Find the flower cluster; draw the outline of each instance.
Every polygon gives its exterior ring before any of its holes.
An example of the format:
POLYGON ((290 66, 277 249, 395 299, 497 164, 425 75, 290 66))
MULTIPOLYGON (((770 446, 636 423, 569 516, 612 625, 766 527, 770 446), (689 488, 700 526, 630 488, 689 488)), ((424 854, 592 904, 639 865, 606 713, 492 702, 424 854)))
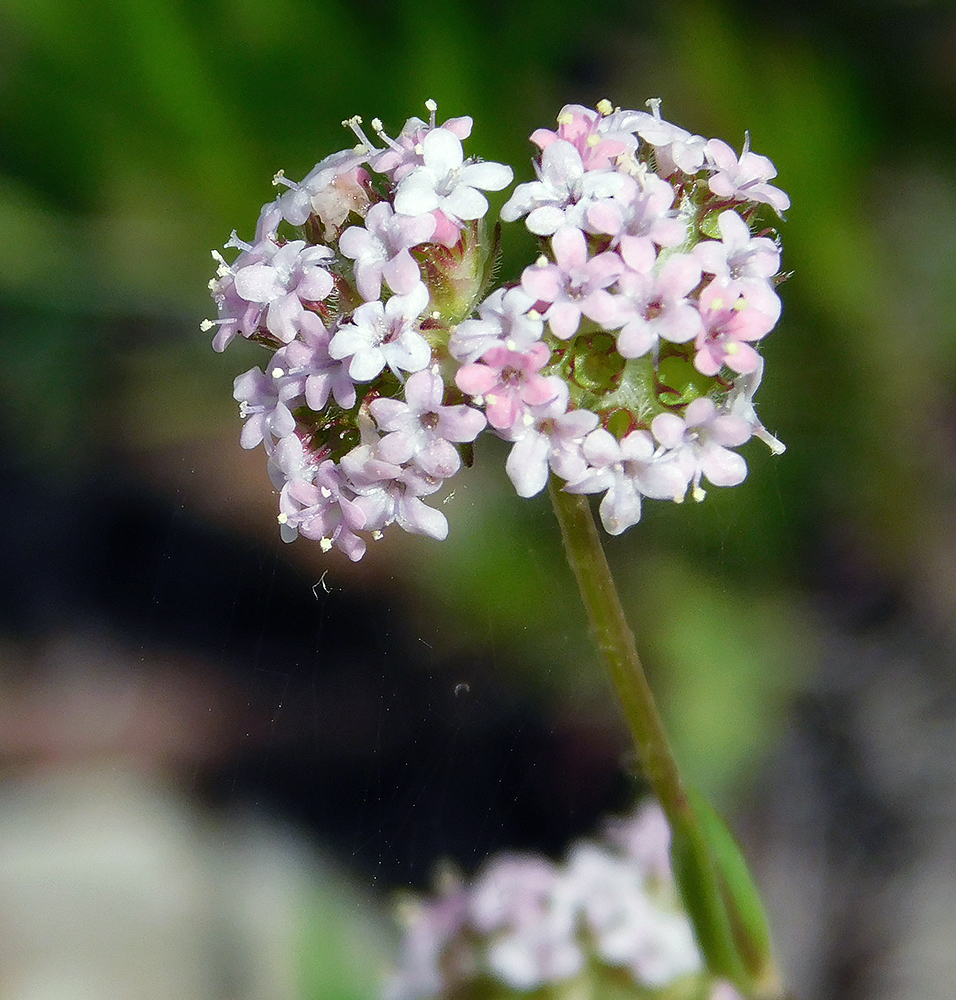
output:
POLYGON ((602 841, 582 841, 573 846, 562 864, 532 855, 501 854, 490 859, 470 884, 449 876, 438 898, 408 902, 402 910, 405 932, 400 966, 386 985, 385 1000, 432 1000, 441 996, 496 997, 535 991, 535 996, 576 994, 573 984, 580 979, 591 987, 581 995, 603 995, 597 984, 616 985, 613 995, 626 994, 628 983, 652 991, 667 989, 668 997, 740 999, 729 983, 712 983, 706 972, 689 922, 680 905, 669 862, 669 829, 661 809, 648 804, 629 818, 610 823, 602 841))
POLYGON ((754 235, 751 227, 762 205, 781 213, 790 203, 771 182, 776 170, 765 157, 696 136, 663 120, 656 100, 648 112, 566 106, 554 130, 535 131, 537 180, 518 185, 500 213, 504 222, 524 221, 541 240, 541 256, 514 282, 486 294, 499 237, 487 229, 487 191, 501 191, 513 180, 509 166, 465 157, 462 145, 473 125, 467 116, 437 124, 433 101, 428 122, 412 117, 394 140, 373 120, 378 146, 350 119, 359 144, 323 159, 299 184, 276 175, 287 190, 262 209, 253 243, 233 236, 226 245, 240 251, 231 264, 222 257, 211 290, 219 311, 213 347, 221 352, 238 333, 272 350, 271 361, 236 378, 244 448, 264 445, 278 498, 283 538, 304 534, 359 560, 368 541, 391 523, 441 540, 449 529, 443 513, 424 502, 471 458, 472 443, 485 428, 511 444, 505 470, 522 498, 540 493, 552 473, 569 492, 604 495, 599 509, 605 529, 616 535, 640 520, 642 498, 703 499, 702 480, 716 486, 737 485, 746 477, 746 461, 733 449, 757 435, 776 453, 784 448, 759 422, 752 402, 764 365, 755 347, 779 319, 779 245, 769 234, 754 235))

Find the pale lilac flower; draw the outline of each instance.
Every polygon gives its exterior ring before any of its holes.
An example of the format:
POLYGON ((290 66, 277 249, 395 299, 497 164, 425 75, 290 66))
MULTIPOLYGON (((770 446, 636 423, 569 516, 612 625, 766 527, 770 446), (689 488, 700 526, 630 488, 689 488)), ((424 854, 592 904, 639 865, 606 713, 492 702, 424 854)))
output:
POLYGON ((575 938, 575 911, 570 899, 560 893, 561 875, 556 866, 542 858, 500 854, 483 867, 472 888, 469 910, 471 922, 478 931, 488 937, 487 959, 493 973, 511 987, 524 990, 533 989, 546 983, 564 980, 578 973, 584 965, 584 956, 575 938))
POLYGON ((779 270, 780 260, 780 247, 768 237, 753 237, 748 224, 734 211, 728 210, 721 213, 718 218, 718 225, 721 235, 721 240, 703 240, 694 247, 692 252, 699 262, 703 271, 725 281, 765 284, 770 283, 779 270))
POLYGON ((274 449, 274 439, 280 439, 293 433, 296 425, 295 420, 286 403, 280 398, 279 387, 271 372, 267 375, 257 366, 235 378, 233 396, 240 404, 240 416, 245 419, 240 438, 241 447, 251 449, 262 443, 268 453, 274 449))
MULTIPOLYGON (((281 438, 269 456, 267 470, 270 480, 277 491, 281 491, 288 482, 312 483, 317 467, 323 459, 306 448, 297 434, 293 433, 281 438)), ((283 530, 283 541, 291 541, 297 534, 293 529, 283 530)))
MULTIPOLYGON (((386 174, 395 184, 413 170, 424 165, 423 144, 426 135, 437 128, 445 129, 460 140, 470 137, 473 124, 471 116, 462 116, 446 120, 440 127, 436 125, 437 103, 429 99, 425 104, 430 113, 428 123, 415 116, 408 119, 397 139, 393 140, 385 133, 379 120, 375 118, 371 124, 377 135, 387 145, 384 151, 375 151, 371 163, 374 171, 386 174)), ((366 138, 356 130, 368 147, 373 148, 366 138)))
POLYGON ((688 254, 676 254, 667 259, 656 275, 627 270, 618 281, 621 330, 617 335, 617 349, 623 358, 637 358, 656 350, 661 340, 677 343, 685 343, 697 337, 704 327, 696 303, 687 297, 700 283, 701 270, 694 257, 688 254))
POLYGON ((303 324, 313 322, 307 318, 304 303, 320 302, 328 296, 334 286, 334 281, 326 266, 334 256, 333 250, 321 245, 309 246, 301 239, 280 245, 267 259, 245 265, 234 272, 235 291, 240 298, 266 308, 265 325, 269 332, 284 344, 293 340, 303 324))
POLYGON ((575 146, 564 140, 557 140, 544 147, 539 163, 534 163, 539 180, 519 184, 501 211, 501 218, 508 223, 527 215, 526 226, 534 234, 544 236, 552 235, 563 226, 571 225, 580 228, 585 225, 588 210, 595 202, 618 195, 628 184, 628 178, 613 170, 586 171, 580 154, 575 146))
POLYGON ((356 387, 348 373, 348 367, 343 361, 334 359, 329 354, 330 335, 322 324, 317 327, 311 327, 300 330, 300 336, 278 351, 274 357, 274 377, 278 380, 280 397, 288 403, 302 397, 311 409, 318 412, 324 409, 331 394, 339 406, 345 409, 351 408, 356 402, 356 387))
POLYGON ((651 113, 636 112, 637 121, 635 128, 640 137, 654 148, 657 169, 662 177, 669 177, 677 168, 687 174, 695 174, 705 163, 707 141, 701 136, 692 133, 660 118, 660 99, 649 99, 646 104, 652 109, 651 113))
POLYGON ((351 358, 348 370, 351 378, 359 382, 367 382, 374 378, 387 366, 394 371, 417 372, 427 367, 431 359, 431 347, 416 327, 416 321, 428 305, 429 293, 424 283, 418 283, 408 295, 392 295, 385 304, 378 300, 365 303, 354 310, 348 322, 342 323, 334 333, 329 345, 329 354, 334 359, 351 358))
POLYGON ((619 441, 605 429, 599 428, 589 434, 583 444, 583 453, 590 467, 583 476, 565 486, 566 491, 573 493, 589 493, 606 492, 599 507, 602 522, 609 534, 618 535, 641 519, 641 496, 675 500, 683 497, 689 477, 681 466, 668 456, 656 453, 652 436, 645 430, 635 430, 619 441))
POLYGON ((283 218, 294 226, 302 226, 313 213, 318 216, 328 231, 341 225, 351 211, 363 216, 368 205, 368 195, 364 185, 367 175, 360 169, 368 159, 367 151, 361 150, 344 150, 330 155, 317 164, 301 182, 289 181, 281 171, 274 179, 274 183, 286 185, 289 189, 277 199, 277 204, 283 218))
POLYGON ((605 252, 589 258, 586 239, 580 229, 565 227, 556 232, 551 241, 555 264, 539 263, 526 268, 522 275, 521 287, 538 301, 550 304, 544 315, 553 334, 560 339, 567 340, 577 332, 583 314, 608 329, 614 327, 618 312, 614 297, 606 290, 625 270, 621 260, 614 252, 605 252))
POLYGON ((699 484, 703 475, 713 486, 734 486, 744 481, 748 468, 743 457, 728 448, 744 444, 751 436, 751 426, 739 416, 718 413, 712 399, 701 397, 689 403, 683 419, 674 413, 663 413, 655 417, 651 425, 654 436, 668 451, 669 457, 680 467, 691 486, 694 499, 703 500, 704 492, 699 484))
POLYGON ((587 472, 587 461, 583 458, 582 445, 585 438, 599 423, 598 415, 588 410, 568 410, 569 390, 567 382, 553 375, 549 380, 555 394, 554 399, 542 406, 530 407, 511 427, 505 437, 514 443, 506 462, 506 471, 520 497, 530 497, 539 493, 547 483, 549 469, 567 481, 578 479, 587 472))
POLYGON ((732 148, 722 140, 712 139, 707 142, 707 157, 715 172, 708 181, 711 191, 719 197, 739 201, 754 201, 768 204, 780 214, 790 207, 790 198, 781 189, 766 183, 777 175, 776 168, 768 158, 749 151, 749 134, 739 159, 732 148))
POLYGON ((640 167, 626 177, 627 183, 616 197, 596 202, 589 207, 586 214, 587 228, 590 232, 611 236, 611 247, 617 248, 628 266, 639 271, 648 250, 655 246, 674 247, 683 243, 687 235, 687 226, 671 208, 675 198, 675 191, 668 182, 640 167))
POLYGON ((486 863, 476 877, 471 889, 468 907, 469 919, 478 931, 486 933, 505 927, 531 923, 543 916, 549 904, 550 898, 559 876, 557 866, 543 857, 507 854, 499 854, 486 863))
POLYGON ((565 921, 555 918, 553 912, 548 912, 541 920, 530 925, 496 934, 487 946, 487 960, 493 974, 512 988, 520 990, 533 990, 547 983, 560 982, 578 974, 585 965, 583 950, 566 928, 565 921))
POLYGON ((485 426, 485 416, 478 410, 463 404, 443 406, 445 385, 438 371, 426 370, 409 376, 405 386, 405 401, 378 397, 369 404, 369 409, 379 428, 385 435, 378 444, 378 454, 384 461, 398 465, 413 462, 428 475, 440 479, 449 478, 459 470, 461 463, 459 451, 453 443, 472 442, 485 426))
POLYGON ((624 850, 628 857, 653 881, 669 881, 673 878, 670 859, 671 833, 665 814, 657 803, 648 801, 630 816, 612 819, 606 823, 605 830, 608 840, 624 850))
POLYGON ((716 376, 724 364, 739 374, 753 373, 759 365, 759 356, 749 342, 759 340, 772 330, 780 310, 779 298, 767 288, 762 294, 761 289, 735 282, 722 282, 714 279, 700 294, 699 305, 703 328, 696 341, 695 367, 704 375, 716 376))
POLYGON ((511 168, 496 162, 465 162, 461 142, 450 130, 438 128, 428 132, 422 142, 423 165, 406 174, 399 183, 394 199, 395 211, 404 215, 417 216, 439 210, 449 219, 456 222, 480 219, 488 212, 488 202, 480 190, 500 191, 511 182, 513 175, 511 168))
POLYGON ((401 960, 397 972, 389 978, 384 994, 384 1000, 421 1000, 441 995, 449 978, 464 977, 474 974, 476 961, 461 936, 467 919, 468 892, 457 887, 438 900, 405 905, 401 912, 405 931, 402 944, 401 960))
POLYGON ((291 480, 284 486, 280 495, 279 523, 309 538, 319 541, 324 552, 336 547, 343 551, 352 561, 358 561, 365 554, 366 542, 354 532, 366 528, 366 517, 360 506, 346 494, 351 491, 343 472, 328 458, 317 467, 313 483, 291 480))
POLYGON ((710 995, 709 1000, 746 1000, 740 992, 735 988, 733 984, 725 980, 721 980, 715 983, 710 995))
MULTIPOLYGON (((468 985, 488 976, 512 990, 528 991, 561 986, 592 963, 628 971, 637 988, 656 990, 701 972, 703 964, 690 922, 681 909, 670 870, 662 875, 641 863, 642 851, 626 852, 617 847, 584 841, 572 848, 565 863, 558 865, 540 857, 502 854, 485 863, 468 890, 455 887, 449 895, 419 907, 405 917, 408 934, 403 951, 403 966, 386 995, 389 1000, 431 1000, 440 995, 470 995, 468 985)), ((494 990, 494 985, 481 983, 482 993, 494 990)))
POLYGON ((394 294, 408 294, 421 279, 420 268, 408 250, 428 240, 435 233, 436 219, 430 214, 415 217, 396 214, 388 202, 380 202, 369 209, 365 219, 365 227, 350 227, 343 232, 339 240, 339 249, 344 256, 353 260, 358 291, 367 302, 379 298, 383 277, 394 294))
POLYGON ((657 899, 648 892, 647 872, 628 858, 623 858, 597 845, 585 842, 578 845, 568 859, 567 881, 575 883, 586 925, 593 938, 597 954, 610 965, 628 967, 637 982, 652 988, 662 987, 683 976, 699 971, 702 963, 691 926, 685 914, 676 909, 676 901, 672 899, 657 899))
POLYGON ((442 480, 414 467, 401 467, 379 459, 371 445, 361 445, 344 456, 341 465, 348 475, 351 488, 356 494, 355 505, 362 513, 366 530, 377 534, 393 523, 410 533, 426 535, 440 541, 448 536, 448 522, 441 512, 428 506, 421 498, 432 494, 441 488, 442 480))
POLYGON ((449 342, 449 353, 460 362, 472 362, 477 360, 490 348, 502 343, 512 350, 525 350, 541 339, 544 327, 543 317, 533 309, 536 300, 525 292, 519 285, 508 289, 500 288, 493 292, 479 305, 479 318, 464 320, 452 330, 449 342))
POLYGON ((483 355, 480 362, 463 365, 456 374, 456 383, 461 390, 471 396, 483 398, 488 423, 497 430, 508 430, 531 406, 539 406, 551 401, 555 395, 554 387, 548 379, 537 373, 551 358, 551 349, 544 343, 539 341, 522 352, 511 350, 503 345, 494 346, 483 355))
POLYGON ((218 326, 212 345, 215 351, 222 353, 237 333, 250 339, 257 332, 264 308, 261 303, 243 298, 235 289, 235 275, 246 266, 270 261, 279 248, 276 238, 276 228, 281 220, 276 201, 264 206, 260 214, 253 243, 242 242, 234 229, 224 248, 235 248, 241 251, 231 266, 218 251, 212 251, 212 256, 217 262, 217 276, 209 282, 210 293, 218 309, 218 320, 204 320, 200 328, 206 331, 218 326))

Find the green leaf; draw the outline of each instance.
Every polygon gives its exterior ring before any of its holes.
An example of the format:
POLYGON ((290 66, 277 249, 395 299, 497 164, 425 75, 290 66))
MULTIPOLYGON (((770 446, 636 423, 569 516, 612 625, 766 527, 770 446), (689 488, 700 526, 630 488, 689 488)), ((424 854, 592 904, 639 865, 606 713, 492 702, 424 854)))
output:
POLYGON ((673 818, 672 861, 676 880, 710 971, 732 981, 748 997, 772 997, 782 995, 772 953, 768 924, 759 895, 739 846, 723 822, 702 796, 692 790, 689 794, 690 806, 685 816, 673 818))

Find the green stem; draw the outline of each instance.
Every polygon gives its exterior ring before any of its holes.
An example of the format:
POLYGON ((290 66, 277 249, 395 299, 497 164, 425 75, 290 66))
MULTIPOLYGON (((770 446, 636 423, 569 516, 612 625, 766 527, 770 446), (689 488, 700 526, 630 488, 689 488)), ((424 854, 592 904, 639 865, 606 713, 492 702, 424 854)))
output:
POLYGON ((597 644, 604 657, 634 741, 644 773, 672 825, 689 820, 691 809, 677 765, 672 753, 615 586, 592 514, 588 497, 564 492, 552 478, 550 485, 551 500, 560 526, 566 554, 575 575, 597 644))
POLYGON ((744 859, 732 837, 701 796, 689 796, 668 742, 598 535, 588 497, 567 493, 560 488, 560 481, 552 477, 549 491, 562 534, 567 558, 574 572, 598 647, 603 655, 638 752, 643 771, 667 817, 672 833, 672 859, 680 892, 712 974, 731 979, 747 997, 778 1000, 785 995, 773 959, 763 908, 744 859))

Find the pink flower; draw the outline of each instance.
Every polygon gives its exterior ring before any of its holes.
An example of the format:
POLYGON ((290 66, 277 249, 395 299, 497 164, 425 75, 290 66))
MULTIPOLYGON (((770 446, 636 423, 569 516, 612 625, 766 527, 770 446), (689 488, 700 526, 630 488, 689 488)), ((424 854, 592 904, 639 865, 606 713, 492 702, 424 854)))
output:
POLYGON ((280 494, 279 524, 295 530, 305 536, 319 541, 325 552, 337 546, 353 561, 358 561, 365 554, 366 542, 354 532, 365 527, 366 518, 360 507, 347 496, 348 483, 343 473, 330 459, 318 465, 313 483, 290 479, 280 494))
POLYGON ((729 145, 718 139, 710 139, 707 144, 707 157, 715 172, 708 182, 712 192, 720 197, 740 201, 753 201, 769 204, 780 214, 791 206, 790 198, 782 190, 766 183, 777 175, 776 168, 768 158, 749 151, 749 133, 739 159, 729 145))
POLYGON ((779 312, 779 300, 774 293, 761 295, 758 290, 738 283, 714 280, 700 294, 699 307, 704 329, 697 337, 694 365, 703 374, 714 377, 724 365, 741 374, 753 373, 759 365, 759 356, 749 342, 759 340, 771 330, 779 312))
POLYGON ((697 286, 701 275, 700 268, 693 256, 686 254, 676 254, 665 261, 658 274, 642 274, 632 271, 626 271, 619 281, 621 319, 624 325, 617 337, 618 352, 625 358, 638 358, 657 348, 659 341, 664 340, 674 343, 685 343, 695 338, 702 329, 701 318, 695 303, 687 297, 697 286))
POLYGON ((305 328, 300 331, 299 337, 278 351, 274 357, 281 398, 291 405, 295 400, 303 398, 311 409, 318 412, 324 409, 331 394, 337 404, 346 409, 350 408, 356 403, 356 391, 355 384, 348 374, 348 364, 332 358, 329 353, 329 333, 320 322, 315 328, 305 328))
POLYGON ((328 230, 341 225, 351 210, 363 215, 368 203, 368 195, 363 184, 369 175, 361 168, 368 158, 367 152, 350 149, 331 154, 316 165, 301 182, 288 181, 280 171, 273 183, 285 185, 290 189, 279 197, 276 203, 283 218, 295 226, 303 226, 311 214, 316 214, 328 230))
POLYGON ((371 166, 377 172, 386 174, 394 183, 398 183, 403 177, 424 163, 423 142, 426 135, 437 128, 445 129, 462 141, 470 136, 474 121, 469 115, 446 120, 440 127, 436 122, 437 103, 430 100, 425 103, 430 113, 428 123, 415 116, 408 119, 397 139, 393 140, 385 133, 380 122, 375 118, 371 124, 377 136, 386 143, 387 149, 377 152, 358 127, 361 119, 354 119, 348 123, 372 153, 371 166))
POLYGON ((349 321, 340 325, 333 335, 329 345, 329 355, 336 360, 351 358, 348 370, 351 378, 359 383, 374 379, 387 365, 393 371, 415 372, 424 369, 431 361, 431 348, 417 327, 416 321, 428 305, 429 293, 424 283, 419 282, 408 295, 392 295, 385 304, 378 300, 367 302, 355 309, 349 321))
POLYGON ((638 120, 636 131, 649 145, 653 146, 658 170, 661 176, 668 177, 678 169, 687 174, 695 174, 703 166, 705 159, 706 140, 701 136, 693 134, 660 118, 660 99, 650 99, 646 103, 652 109, 651 113, 641 112, 635 113, 638 120))
POLYGON ((406 401, 384 398, 375 399, 368 406, 380 429, 386 433, 378 445, 378 455, 387 462, 399 465, 412 461, 428 475, 441 479, 454 475, 460 467, 461 457, 453 442, 472 442, 485 426, 485 416, 479 411, 463 404, 442 406, 445 386, 439 373, 429 370, 411 375, 405 384, 406 401))
POLYGON ((537 373, 551 358, 551 349, 542 342, 537 342, 523 352, 514 351, 503 345, 493 347, 484 354, 480 363, 462 365, 456 376, 456 383, 463 392, 476 397, 483 397, 488 423, 497 430, 506 430, 512 427, 529 406, 538 406, 551 401, 555 396, 555 390, 549 380, 537 373))
POLYGON ((339 249, 344 256, 355 261, 355 274, 358 291, 367 302, 379 298, 383 277, 394 294, 408 294, 421 279, 420 269, 408 250, 428 240, 435 231, 436 219, 430 214, 415 217, 396 214, 388 202, 380 202, 369 209, 365 219, 365 227, 350 227, 343 232, 339 241, 339 249))
POLYGON ((572 143, 559 139, 547 144, 538 163, 534 164, 539 180, 519 184, 501 211, 501 217, 505 222, 515 221, 525 215, 527 228, 533 233, 544 236, 553 234, 563 226, 583 227, 590 205, 618 195, 628 184, 629 178, 611 169, 586 171, 580 152, 572 143))
POLYGON ((354 505, 362 513, 364 530, 380 532, 393 523, 410 533, 421 534, 440 540, 448 536, 448 523, 443 514, 425 504, 421 498, 434 493, 442 487, 442 479, 431 476, 416 467, 403 467, 381 460, 372 445, 361 445, 344 456, 341 464, 348 477, 350 489, 357 494, 354 505))
POLYGON ((635 177, 627 176, 628 183, 616 197, 593 203, 588 209, 586 216, 588 231, 612 236, 611 246, 617 248, 627 265, 639 271, 648 249, 653 251, 654 246, 673 247, 683 243, 687 234, 686 226, 671 208, 675 198, 675 191, 668 182, 652 174, 648 175, 638 172, 635 177))
POLYGON ((543 319, 533 308, 535 300, 520 287, 500 288, 490 294, 479 306, 479 318, 465 320, 453 328, 449 341, 449 351, 454 358, 463 362, 477 361, 490 347, 502 344, 513 350, 524 350, 541 339, 544 326, 543 319))
POLYGON ((661 414, 654 418, 651 427, 654 436, 669 452, 670 457, 676 462, 692 485, 692 494, 697 501, 703 499, 704 493, 700 486, 702 475, 715 486, 734 486, 744 481, 748 467, 742 456, 729 450, 729 447, 744 444, 751 436, 751 426, 738 416, 718 413, 712 399, 701 397, 688 404, 684 418, 672 413, 661 414))
POLYGON ((700 263, 702 270, 726 281, 739 281, 766 285, 777 274, 780 264, 780 249, 774 241, 766 237, 753 237, 747 223, 732 209, 721 213, 717 219, 722 240, 703 240, 694 247, 693 254, 700 263))
POLYGON ((563 380, 553 376, 550 380, 555 392, 555 398, 542 406, 530 407, 509 429, 507 438, 514 442, 506 463, 506 471, 520 497, 530 497, 539 493, 547 483, 549 469, 567 481, 578 479, 586 473, 588 467, 582 451, 582 444, 587 435, 597 427, 599 419, 596 413, 582 409, 568 411, 569 388, 563 380))
POLYGON ((297 424, 287 404, 280 396, 279 386, 274 376, 274 366, 270 366, 268 376, 257 366, 234 379, 234 397, 240 404, 240 415, 246 420, 241 433, 240 442, 243 449, 252 449, 262 442, 268 454, 274 447, 273 438, 280 439, 293 433, 297 424))
POLYGON ((682 469, 668 456, 657 453, 651 435, 643 430, 634 430, 620 442, 604 428, 598 428, 589 434, 583 445, 583 454, 590 465, 585 474, 564 487, 570 493, 596 493, 606 491, 600 506, 600 515, 605 528, 612 535, 620 534, 641 519, 641 496, 674 500, 683 497, 688 480, 682 469))
POLYGON ((236 294, 245 301, 258 304, 266 309, 265 324, 270 333, 285 344, 294 338, 304 322, 309 323, 303 303, 319 302, 326 298, 332 290, 334 281, 326 266, 334 256, 332 249, 321 245, 308 246, 304 240, 295 240, 279 246, 266 258, 234 270, 234 283, 236 294))
POLYGON ((637 148, 636 136, 626 127, 633 116, 633 112, 620 112, 604 115, 595 110, 578 105, 566 105, 557 117, 558 131, 538 129, 531 136, 531 141, 544 151, 553 141, 562 140, 570 142, 579 151, 585 170, 605 169, 612 166, 614 160, 626 150, 637 148))
POLYGON ((618 312, 614 297, 606 290, 624 271, 623 262, 614 252, 605 252, 589 258, 587 242, 583 233, 574 227, 564 227, 556 232, 551 241, 555 264, 539 263, 524 269, 521 284, 524 290, 538 301, 550 304, 545 316, 553 335, 565 341, 577 332, 583 314, 608 329, 614 327, 618 312))

